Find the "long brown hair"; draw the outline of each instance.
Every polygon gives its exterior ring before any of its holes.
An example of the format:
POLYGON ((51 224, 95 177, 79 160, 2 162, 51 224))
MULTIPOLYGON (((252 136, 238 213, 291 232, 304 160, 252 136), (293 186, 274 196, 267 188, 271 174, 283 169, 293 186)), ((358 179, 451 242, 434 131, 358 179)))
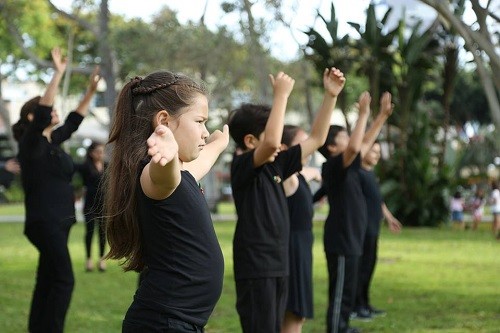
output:
POLYGON ((139 181, 140 163, 148 157, 146 141, 154 130, 153 125, 154 116, 161 110, 165 110, 172 116, 178 115, 182 109, 190 105, 198 94, 207 95, 207 91, 204 85, 181 74, 175 74, 168 71, 157 71, 143 78, 137 76, 124 86, 118 98, 114 115, 114 119, 109 137, 108 144, 112 144, 111 157, 106 173, 105 182, 105 209, 107 238, 110 246, 110 250, 106 257, 112 259, 125 259, 122 264, 125 271, 140 271, 144 268, 143 255, 143 247, 139 222, 137 214, 137 194, 139 181))

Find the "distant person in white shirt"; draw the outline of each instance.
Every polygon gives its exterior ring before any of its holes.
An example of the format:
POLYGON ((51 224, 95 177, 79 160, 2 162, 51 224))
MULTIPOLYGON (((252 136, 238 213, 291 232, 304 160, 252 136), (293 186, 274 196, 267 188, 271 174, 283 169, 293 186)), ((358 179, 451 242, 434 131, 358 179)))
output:
POLYGON ((498 182, 494 181, 492 185, 492 190, 490 200, 491 208, 491 212, 493 216, 493 222, 492 226, 494 235, 495 235, 496 239, 500 239, 500 191, 498 187, 498 182))
POLYGON ((451 217, 453 224, 453 225, 458 224, 461 229, 465 228, 463 213, 464 208, 465 204, 464 200, 461 195, 460 191, 456 191, 450 203, 451 217))

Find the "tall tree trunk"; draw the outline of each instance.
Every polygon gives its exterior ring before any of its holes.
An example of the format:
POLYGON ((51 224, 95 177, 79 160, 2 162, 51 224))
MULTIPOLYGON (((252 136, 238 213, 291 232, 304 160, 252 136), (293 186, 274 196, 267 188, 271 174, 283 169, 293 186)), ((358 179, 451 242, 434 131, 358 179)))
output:
POLYGON ((116 95, 115 85, 118 74, 118 62, 114 53, 110 46, 109 37, 109 11, 108 0, 101 0, 99 18, 99 34, 98 38, 99 44, 99 53, 102 59, 101 70, 101 75, 104 79, 106 84, 106 89, 104 93, 104 103, 109 109, 110 119, 114 118, 114 110, 116 95))

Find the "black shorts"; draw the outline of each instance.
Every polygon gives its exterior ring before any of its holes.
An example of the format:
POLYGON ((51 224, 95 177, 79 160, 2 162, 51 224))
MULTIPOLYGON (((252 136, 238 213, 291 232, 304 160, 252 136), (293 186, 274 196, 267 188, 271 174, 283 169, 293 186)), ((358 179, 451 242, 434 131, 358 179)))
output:
POLYGON ((288 277, 274 277, 268 278, 245 279, 236 281, 237 302, 236 307, 238 312, 243 333, 280 332, 285 313, 288 291, 288 277))

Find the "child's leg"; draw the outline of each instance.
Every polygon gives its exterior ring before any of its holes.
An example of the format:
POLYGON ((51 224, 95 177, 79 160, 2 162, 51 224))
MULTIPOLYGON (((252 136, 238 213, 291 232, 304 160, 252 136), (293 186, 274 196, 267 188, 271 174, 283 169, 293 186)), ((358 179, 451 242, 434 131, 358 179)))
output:
POLYGON ((237 302, 236 307, 238 312, 243 333, 278 332, 280 331, 285 311, 287 290, 286 283, 286 278, 259 278, 257 279, 246 279, 236 281, 237 302))
POLYGON ((349 318, 353 308, 355 300, 357 285, 360 256, 346 256, 326 253, 329 275, 329 303, 327 313, 327 333, 345 333, 349 327, 349 318))

